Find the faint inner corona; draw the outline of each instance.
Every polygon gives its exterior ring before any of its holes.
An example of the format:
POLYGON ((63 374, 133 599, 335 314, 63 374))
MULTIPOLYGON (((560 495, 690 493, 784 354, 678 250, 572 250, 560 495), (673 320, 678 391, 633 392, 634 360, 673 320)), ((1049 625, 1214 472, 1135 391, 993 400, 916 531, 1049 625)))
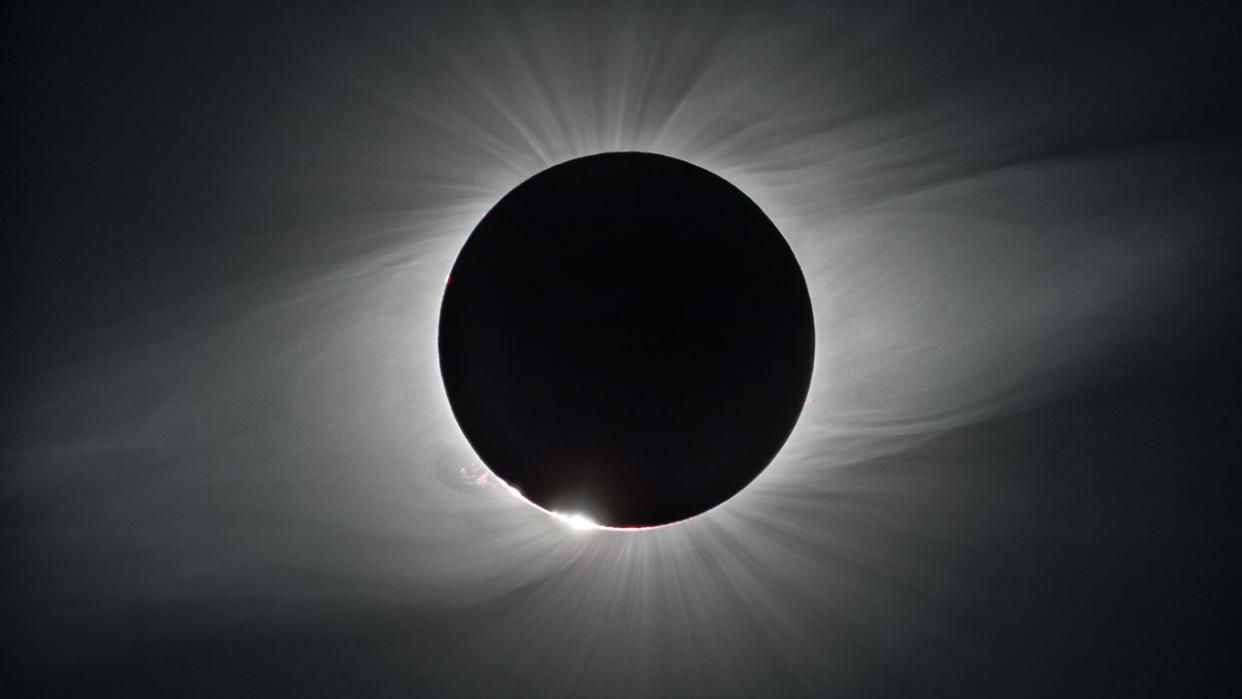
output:
POLYGON ((783 235, 752 200, 718 175, 678 159, 649 153, 618 152, 573 159, 536 174, 503 197, 470 234, 449 275, 439 320, 439 363, 451 408, 466 438, 492 472, 536 505, 569 520, 622 528, 651 527, 685 520, 717 506, 742 490, 771 462, 792 431, 807 397, 814 357, 814 327, 809 293, 801 270, 783 235))

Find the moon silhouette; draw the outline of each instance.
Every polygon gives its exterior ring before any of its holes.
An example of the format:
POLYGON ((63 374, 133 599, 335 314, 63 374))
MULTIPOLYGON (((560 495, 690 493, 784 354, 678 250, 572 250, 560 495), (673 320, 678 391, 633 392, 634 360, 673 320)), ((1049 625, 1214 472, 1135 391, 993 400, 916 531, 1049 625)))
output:
POLYGON ((502 198, 470 235, 453 267, 442 305, 439 326, 439 364, 453 412, 466 437, 489 469, 535 504, 554 512, 573 513, 612 527, 648 527, 684 520, 724 502, 749 484, 774 458, 794 427, 808 393, 815 343, 810 296, 798 262, 777 228, 752 200, 726 180, 690 163, 656 154, 627 152, 594 155, 562 163, 535 175, 502 198))

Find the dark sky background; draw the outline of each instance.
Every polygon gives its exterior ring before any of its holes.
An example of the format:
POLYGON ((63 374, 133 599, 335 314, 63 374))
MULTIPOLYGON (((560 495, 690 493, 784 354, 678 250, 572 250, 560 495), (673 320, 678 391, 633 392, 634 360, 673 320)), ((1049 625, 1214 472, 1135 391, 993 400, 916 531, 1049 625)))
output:
POLYGON ((3 418, 0 422, 1 687, 8 696, 1237 696, 1242 419, 1242 150, 1238 11, 1228 3, 545 3, 414 2, 344 8, 33 3, 3 10, 8 128, 3 418), (490 206, 525 177, 570 158, 614 149, 662 152, 708 168, 746 191, 786 235, 807 276, 818 329, 811 401, 779 457, 747 491, 698 519, 648 532, 576 531, 530 507, 490 480, 452 421, 435 364, 435 321, 445 276, 466 236, 490 206))

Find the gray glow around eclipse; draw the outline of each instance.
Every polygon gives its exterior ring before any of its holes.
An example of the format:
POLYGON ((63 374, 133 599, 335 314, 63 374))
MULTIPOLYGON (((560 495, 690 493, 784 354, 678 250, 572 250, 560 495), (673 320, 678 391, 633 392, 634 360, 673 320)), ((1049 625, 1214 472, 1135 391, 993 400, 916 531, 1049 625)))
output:
MULTIPOLYGON (((13 617, 42 642, 33 657, 110 658, 126 649, 197 648, 201 638, 251 638, 264 648, 300 648, 293 639, 347 638, 322 657, 358 659, 359 674, 457 697, 504 689, 533 696, 761 696, 775 675, 796 695, 864 694, 875 668, 910 667, 917 687, 953 688, 966 668, 988 667, 998 638, 1065 638, 1042 588, 1075 600, 1089 584, 1031 582, 1090 530, 1130 544, 1113 502, 1158 480, 1093 479, 1089 467, 1024 482, 1008 475, 1044 458, 1050 473, 1075 454, 1102 464, 1158 430, 1102 399, 1062 409, 1060 401, 1127 373, 1174 345, 1197 316, 1181 310, 1229 275, 1220 237, 1239 221, 1231 151, 1213 134, 1183 138, 1170 83, 1154 68, 1142 84, 1130 62, 1165 66, 1172 51, 1158 41, 1073 34, 1080 20, 987 10, 986 31, 968 23, 976 14, 906 6, 623 4, 616 6, 417 4, 334 15, 214 19, 222 27, 259 25, 226 50, 204 40, 204 73, 230 66, 226 109, 215 85, 150 79, 194 108, 168 132, 199 134, 206 146, 167 154, 125 193, 139 212, 83 211, 62 227, 120 240, 148 228, 151 250, 179 234, 176 255, 134 252, 109 276, 113 297, 85 286, 71 307, 85 314, 99 298, 128 311, 63 333, 73 341, 21 358, 20 408, 4 430, 23 610, 13 617), (466 237, 504 193, 537 172, 578 156, 628 149, 665 154, 713 171, 752 197, 789 241, 811 292, 817 347, 808 404, 782 451, 756 481, 724 505, 680 524, 631 535, 585 527, 527 506, 481 465, 452 418, 437 368, 436 323, 446 277, 466 237), (163 184, 185 189, 186 211, 159 209, 163 184), (1046 408, 1055 427, 1024 429, 1007 420, 1046 408)), ((993 666, 1018 678, 1045 674, 1016 650, 993 666)), ((1130 574, 1089 578, 1110 591, 1130 574)), ((1081 547, 1073 560, 1106 561, 1108 555, 1081 547)), ((1160 35, 1158 16, 1140 34, 1160 35)))

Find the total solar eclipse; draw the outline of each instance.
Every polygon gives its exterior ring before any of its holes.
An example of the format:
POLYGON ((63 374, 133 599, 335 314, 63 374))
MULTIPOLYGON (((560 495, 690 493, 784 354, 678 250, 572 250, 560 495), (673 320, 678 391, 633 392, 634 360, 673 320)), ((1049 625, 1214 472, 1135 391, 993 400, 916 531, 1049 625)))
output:
POLYGON ((648 152, 603 153, 565 162, 538 173, 501 198, 466 240, 449 276, 439 318, 439 363, 451 408, 468 441, 491 471, 535 504, 554 512, 583 514, 598 524, 616 527, 654 526, 683 520, 714 508, 740 491, 770 463, 789 436, 805 402, 813 366, 814 326, 808 289, 794 254, 774 224, 752 200, 723 178, 687 162, 648 152))

